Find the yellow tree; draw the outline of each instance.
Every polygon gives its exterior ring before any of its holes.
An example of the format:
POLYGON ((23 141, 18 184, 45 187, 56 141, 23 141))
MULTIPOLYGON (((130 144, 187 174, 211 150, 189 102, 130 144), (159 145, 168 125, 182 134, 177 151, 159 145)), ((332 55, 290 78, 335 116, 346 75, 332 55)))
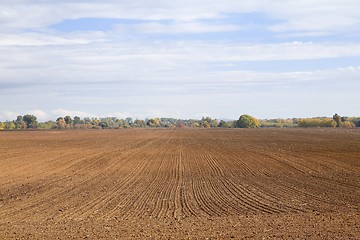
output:
POLYGON ((256 118, 249 115, 244 114, 243 116, 242 114, 237 122, 237 127, 242 128, 258 128, 260 125, 259 121, 256 118))
POLYGON ((64 129, 66 127, 66 123, 64 119, 65 118, 59 117, 56 121, 57 127, 60 129, 64 129))
POLYGON ((160 127, 160 123, 158 118, 152 118, 148 120, 147 125, 151 127, 160 127))

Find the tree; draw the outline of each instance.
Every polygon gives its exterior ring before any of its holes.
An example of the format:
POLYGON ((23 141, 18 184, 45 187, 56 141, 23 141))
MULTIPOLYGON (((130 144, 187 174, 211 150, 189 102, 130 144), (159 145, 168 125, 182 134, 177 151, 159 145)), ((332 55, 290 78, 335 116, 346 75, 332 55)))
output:
POLYGON ((130 128, 133 124, 133 119, 131 117, 127 117, 125 120, 126 123, 130 128))
POLYGON ((38 128, 41 129, 53 129, 57 128, 57 123, 54 121, 50 120, 50 121, 38 123, 38 128))
POLYGON ((64 120, 67 126, 70 127, 72 126, 73 121, 71 117, 69 116, 65 116, 64 120))
POLYGON ((5 129, 11 130, 16 128, 16 123, 15 125, 14 121, 7 121, 5 125, 5 129))
POLYGON ((354 118, 351 120, 354 124, 356 127, 360 127, 360 118, 359 117, 355 117, 357 118, 354 118))
POLYGON ((93 127, 91 128, 98 128, 96 127, 100 126, 100 120, 97 118, 92 118, 92 123, 93 127))
POLYGON ((119 128, 118 119, 114 117, 108 117, 104 118, 101 118, 100 121, 100 127, 104 129, 106 128, 113 129, 119 128))
POLYGON ((341 127, 348 128, 352 128, 356 127, 356 125, 350 121, 344 121, 341 126, 341 127))
POLYGON ((160 127, 160 123, 158 118, 152 118, 148 120, 147 125, 151 127, 160 127))
POLYGON ((27 125, 24 121, 22 116, 20 114, 15 121, 16 128, 19 129, 26 129, 27 126, 25 125, 27 125))
POLYGON ((210 127, 218 127, 219 123, 217 119, 213 119, 210 123, 210 127))
POLYGON ((136 119, 134 122, 133 126, 136 127, 140 128, 144 128, 146 125, 145 121, 144 120, 136 119))
POLYGON ((336 123, 333 119, 329 118, 307 118, 303 119, 300 119, 298 125, 298 127, 336 127, 336 123))
POLYGON ((66 127, 66 123, 64 119, 65 118, 60 117, 58 119, 57 117, 56 123, 58 128, 60 129, 64 129, 66 127))
POLYGON ((258 128, 260 125, 259 120, 249 115, 243 114, 245 115, 241 115, 238 121, 236 121, 236 126, 240 128, 258 128))
POLYGON ((37 117, 33 115, 28 114, 23 116, 23 120, 26 124, 27 128, 37 128, 37 117))
MULTIPOLYGON (((212 123, 213 123, 214 120, 212 118, 208 117, 202 117, 200 124, 202 127, 207 128, 214 127, 212 123)), ((216 123, 217 125, 217 120, 216 123)))
POLYGON ((192 127, 197 128, 201 127, 200 126, 199 122, 196 121, 192 123, 192 127))
POLYGON ((229 123, 225 122, 227 121, 221 120, 218 126, 218 127, 225 128, 229 128, 230 127, 229 123))
POLYGON ((75 116, 73 120, 74 125, 81 124, 82 122, 81 123, 81 118, 77 116, 75 116))
POLYGON ((336 127, 340 127, 341 123, 342 123, 341 119, 341 115, 340 117, 336 112, 334 116, 333 114, 333 118, 336 123, 336 127))

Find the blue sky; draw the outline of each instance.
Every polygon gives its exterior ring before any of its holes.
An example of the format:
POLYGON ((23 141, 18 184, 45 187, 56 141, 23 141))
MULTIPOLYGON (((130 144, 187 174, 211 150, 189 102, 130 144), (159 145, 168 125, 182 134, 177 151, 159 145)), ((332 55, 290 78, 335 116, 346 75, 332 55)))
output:
POLYGON ((11 120, 20 114, 35 114, 42 121, 56 118, 63 115, 97 117, 108 116, 142 118, 151 117, 199 118, 203 116, 234 119, 245 113, 261 118, 331 116, 336 112, 348 116, 360 116, 357 105, 360 99, 360 18, 358 11, 360 2, 355 0, 275 1, 252 0, 145 1, 52 1, 18 0, 0 4, 0 121, 11 120))

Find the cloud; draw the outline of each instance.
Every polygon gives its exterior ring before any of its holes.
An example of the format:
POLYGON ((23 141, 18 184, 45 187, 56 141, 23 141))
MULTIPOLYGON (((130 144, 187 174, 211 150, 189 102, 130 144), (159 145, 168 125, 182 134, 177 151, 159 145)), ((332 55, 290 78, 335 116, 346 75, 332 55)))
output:
POLYGON ((194 33, 198 34, 202 33, 221 32, 226 32, 237 31, 243 29, 242 27, 236 25, 226 24, 208 24, 197 22, 182 22, 170 23, 164 24, 156 22, 152 22, 148 23, 129 25, 122 24, 116 26, 116 30, 121 32, 125 32, 145 34, 169 34, 190 33, 194 33))
POLYGON ((182 119, 185 118, 183 113, 179 111, 173 110, 166 110, 168 111, 157 109, 146 110, 145 116, 149 118, 157 118, 161 117, 174 118, 182 119))
POLYGON ((77 116, 82 118, 87 117, 99 117, 94 114, 89 113, 80 111, 69 110, 65 109, 55 109, 51 111, 52 114, 57 116, 58 117, 70 116, 72 117, 77 116))
MULTIPOLYGON (((163 42, 159 43, 138 41, 130 42, 121 41, 117 44, 111 43, 96 43, 81 45, 71 45, 66 47, 58 46, 41 46, 33 47, 3 46, 0 50, 0 70, 2 74, 0 78, 0 91, 3 96, 14 94, 29 94, 37 89, 50 87, 57 91, 57 95, 72 95, 87 92, 97 95, 96 89, 105 89, 113 84, 117 84, 125 91, 130 93, 140 85, 145 86, 157 86, 159 91, 165 92, 175 87, 167 83, 182 84, 197 82, 203 82, 229 80, 228 71, 239 70, 239 66, 245 66, 249 62, 284 61, 304 61, 314 59, 333 59, 347 57, 360 57, 360 44, 356 43, 351 44, 329 43, 295 42, 268 44, 245 44, 214 42, 163 42)), ((282 68, 273 71, 286 71, 286 62, 282 68)), ((341 58, 338 62, 340 68, 343 64, 341 58)))
POLYGON ((7 120, 15 120, 17 116, 22 115, 16 112, 6 111, 0 111, 0 120, 4 121, 7 120))
POLYGON ((7 46, 38 46, 55 45, 59 46, 63 45, 78 44, 86 44, 92 41, 84 38, 78 38, 74 37, 68 38, 64 36, 48 33, 19 33, 17 34, 3 34, 0 40, 0 46, 6 47, 7 46))
POLYGON ((111 18, 155 20, 194 21, 201 19, 218 19, 222 17, 224 13, 240 13, 259 12, 273 19, 276 19, 282 22, 269 27, 271 30, 282 32, 286 31, 295 32, 338 32, 359 30, 359 16, 357 11, 360 7, 360 2, 356 0, 345 0, 341 1, 333 0, 321 0, 313 1, 309 0, 299 1, 291 1, 275 0, 268 4, 268 2, 263 0, 244 0, 240 2, 235 0, 224 0, 220 2, 215 0, 182 1, 180 0, 168 1, 160 0, 155 2, 151 2, 142 0, 136 2, 126 1, 86 1, 77 0, 73 1, 63 1, 59 2, 49 1, 18 1, 4 2, 0 3, 0 18, 3 30, 10 29, 44 29, 51 25, 67 19, 77 19, 90 17, 101 18, 111 18))
POLYGON ((41 110, 31 110, 27 112, 26 113, 26 114, 30 114, 36 116, 38 120, 39 121, 44 121, 51 120, 51 116, 47 113, 41 110))
POLYGON ((332 0, 328 1, 322 0, 313 1, 309 0, 301 1, 278 1, 280 0, 266 6, 266 13, 278 19, 283 21, 270 27, 270 30, 278 32, 326 32, 331 33, 348 32, 356 30, 359 31, 359 17, 356 10, 360 5, 359 1, 351 0, 340 1, 332 0))
POLYGON ((111 113, 103 114, 102 117, 116 117, 120 119, 125 119, 129 117, 132 118, 137 119, 135 118, 140 118, 144 117, 138 114, 134 114, 129 112, 113 112, 111 113))

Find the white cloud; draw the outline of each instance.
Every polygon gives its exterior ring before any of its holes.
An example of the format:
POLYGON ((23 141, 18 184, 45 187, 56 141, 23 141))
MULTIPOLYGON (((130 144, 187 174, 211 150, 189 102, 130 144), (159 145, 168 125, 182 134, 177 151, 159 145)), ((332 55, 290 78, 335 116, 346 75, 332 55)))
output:
POLYGON ((70 110, 64 109, 55 109, 51 111, 52 114, 57 116, 58 117, 70 116, 72 117, 77 116, 82 118, 87 117, 98 117, 97 115, 85 112, 79 111, 70 110))
POLYGON ((0 92, 4 95, 15 94, 12 91, 49 85, 58 86, 59 94, 70 94, 76 90, 89 91, 97 84, 102 89, 109 83, 123 83, 124 88, 132 88, 134 84, 139 83, 148 84, 152 83, 157 84, 166 83, 158 89, 167 92, 169 86, 165 84, 169 82, 180 82, 209 81, 209 79, 227 79, 225 69, 222 74, 213 73, 222 71, 221 67, 236 62, 246 62, 284 60, 301 60, 348 57, 360 57, 360 44, 342 44, 299 42, 272 44, 260 44, 256 45, 216 42, 212 43, 190 42, 167 42, 162 43, 142 42, 119 42, 118 44, 108 43, 97 43, 64 47, 48 46, 29 47, 23 48, 4 46, 0 49, 0 70, 2 74, 0 78, 0 92), (71 88, 64 89, 62 84, 73 84, 71 88))
POLYGON ((4 121, 7 120, 15 120, 17 116, 22 115, 16 112, 6 111, 1 111, 0 114, 0 120, 4 121))
POLYGON ((169 118, 177 118, 179 119, 184 118, 184 114, 179 111, 170 110, 166 111, 158 109, 150 109, 152 110, 147 110, 145 114, 145 117, 152 118, 166 117, 169 118))
POLYGON ((47 113, 41 110, 33 110, 26 112, 26 114, 30 114, 36 116, 39 122, 40 121, 44 121, 51 120, 51 116, 47 113))
POLYGON ((32 33, 20 33, 18 34, 4 34, 0 35, 1 37, 0 42, 0 46, 36 46, 55 45, 59 45, 82 44, 86 44, 92 41, 88 39, 82 39, 74 37, 68 38, 65 36, 57 35, 49 33, 36 33, 38 34, 32 33))
POLYGON ((103 114, 102 117, 116 117, 120 119, 125 119, 129 117, 134 119, 139 118, 143 118, 143 116, 136 114, 135 114, 128 112, 113 112, 111 113, 103 114))
POLYGON ((130 25, 121 24, 116 26, 116 30, 122 32, 128 32, 131 34, 135 33, 148 34, 168 34, 191 33, 198 33, 219 32, 228 32, 240 30, 245 28, 236 25, 226 24, 207 24, 196 22, 178 22, 170 24, 164 24, 156 22, 151 22, 149 23, 130 25))
POLYGON ((314 1, 310 0, 296 1, 285 1, 277 0, 266 6, 265 12, 277 19, 281 19, 283 21, 270 27, 271 30, 281 32, 324 32, 333 33, 359 30, 359 16, 357 13, 360 6, 360 2, 355 0, 346 0, 342 1, 332 0, 320 0, 314 1))
POLYGON ((233 0, 225 0, 221 1, 213 0, 184 1, 178 0, 169 1, 159 0, 155 2, 142 0, 134 2, 130 1, 85 1, 76 0, 74 1, 13 1, 9 2, 3 1, 0 4, 0 20, 2 23, 2 31, 12 29, 24 29, 35 28, 42 29, 47 27, 52 24, 60 22, 65 19, 92 18, 120 18, 154 20, 158 20, 171 19, 177 21, 191 21, 201 19, 217 19, 222 17, 224 13, 229 13, 260 12, 273 19, 282 21, 269 28, 275 31, 306 32, 316 31, 317 32, 327 32, 350 31, 359 30, 359 19, 358 10, 360 7, 360 2, 356 0, 344 0, 340 1, 336 0, 304 0, 300 1, 282 0, 274 0, 270 2, 263 0, 245 0, 241 1, 233 0))

